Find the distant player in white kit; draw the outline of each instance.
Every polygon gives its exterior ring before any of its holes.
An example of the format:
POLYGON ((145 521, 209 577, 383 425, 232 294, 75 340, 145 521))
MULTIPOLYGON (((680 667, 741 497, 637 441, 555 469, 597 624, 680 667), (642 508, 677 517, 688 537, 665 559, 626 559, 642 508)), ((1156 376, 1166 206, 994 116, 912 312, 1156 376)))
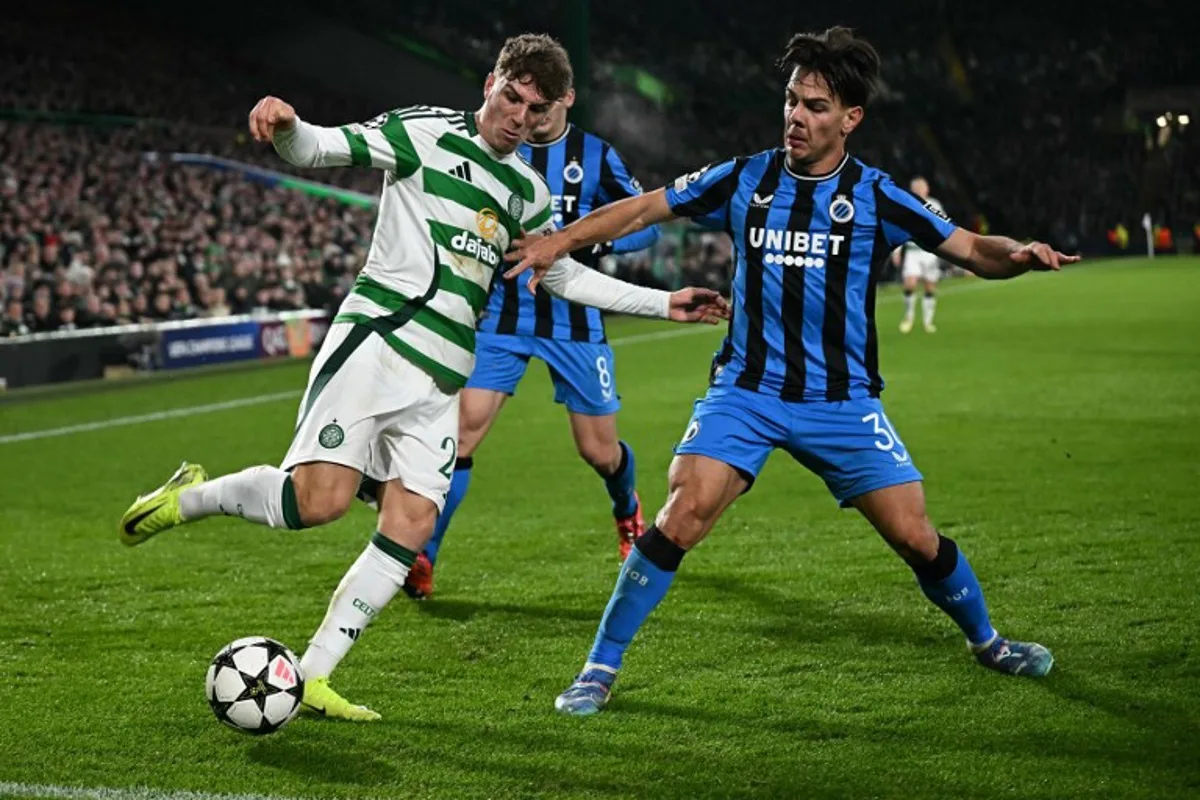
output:
MULTIPOLYGON (((925 290, 922 303, 923 321, 924 330, 929 333, 937 332, 934 320, 936 305, 936 289, 940 274, 940 260, 937 255, 923 250, 912 241, 895 250, 892 262, 902 270, 905 312, 899 327, 901 332, 907 334, 914 326, 915 292, 919 282, 923 282, 925 290)), ((910 191, 923 201, 926 207, 941 217, 946 217, 943 207, 938 200, 929 196, 929 185, 925 178, 917 176, 910 183, 910 191)))

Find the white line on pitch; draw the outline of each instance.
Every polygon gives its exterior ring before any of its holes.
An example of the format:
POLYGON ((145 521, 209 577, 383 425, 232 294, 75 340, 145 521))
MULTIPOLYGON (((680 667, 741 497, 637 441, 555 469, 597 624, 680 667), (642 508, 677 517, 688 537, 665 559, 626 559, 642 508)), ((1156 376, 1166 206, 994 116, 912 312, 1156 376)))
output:
POLYGON ((285 391, 202 405, 185 407, 138 415, 115 418, 61 427, 0 436, 0 444, 34 440, 54 437, 89 431, 139 424, 147 422, 186 417, 294 398, 298 397, 302 392, 298 390, 285 391))
POLYGON ((52 798, 64 800, 299 800, 295 798, 255 794, 227 794, 203 792, 159 790, 147 787, 119 788, 61 786, 61 785, 0 782, 0 797, 39 798, 52 798))
MULTIPOLYGON (((0 445, 48 438, 170 419, 183 418, 210 413, 295 398, 302 394, 301 389, 242 398, 216 403, 184 407, 139 415, 121 417, 61 427, 0 436, 0 445)), ((720 326, 692 325, 671 329, 619 337, 610 342, 611 346, 643 343, 705 333, 714 333, 723 330, 720 326)), ((990 281, 976 281, 960 286, 948 287, 950 294, 1000 285, 1004 282, 990 281)), ((880 298, 879 303, 900 298, 899 293, 880 298)))

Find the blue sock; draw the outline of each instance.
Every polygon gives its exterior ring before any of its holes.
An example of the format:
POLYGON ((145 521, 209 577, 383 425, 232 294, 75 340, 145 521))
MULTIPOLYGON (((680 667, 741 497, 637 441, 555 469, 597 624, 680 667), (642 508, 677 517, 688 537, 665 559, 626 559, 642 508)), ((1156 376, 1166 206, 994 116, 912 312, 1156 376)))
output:
POLYGON ((637 540, 632 551, 622 567, 613 593, 603 615, 588 661, 588 665, 600 665, 612 671, 620 669, 624 653, 636 633, 649 615, 665 596, 672 582, 685 551, 662 534, 655 525, 637 540))
POLYGON ((622 453, 621 461, 615 473, 610 476, 604 476, 605 485, 612 502, 613 515, 618 519, 630 516, 637 510, 637 500, 635 495, 636 479, 635 458, 631 448, 625 441, 620 441, 619 445, 622 453))
POLYGON ((919 585, 926 596, 955 621, 973 646, 983 645, 995 636, 996 632, 991 624, 982 590, 970 565, 953 540, 939 534, 939 551, 933 562, 914 569, 917 574, 919 585))
POLYGON ((457 459, 451 482, 450 489, 443 509, 437 520, 434 533, 423 549, 424 553, 431 563, 436 563, 437 557, 442 541, 454 514, 465 496, 470 483, 471 470, 473 465, 473 457, 466 457, 457 459))

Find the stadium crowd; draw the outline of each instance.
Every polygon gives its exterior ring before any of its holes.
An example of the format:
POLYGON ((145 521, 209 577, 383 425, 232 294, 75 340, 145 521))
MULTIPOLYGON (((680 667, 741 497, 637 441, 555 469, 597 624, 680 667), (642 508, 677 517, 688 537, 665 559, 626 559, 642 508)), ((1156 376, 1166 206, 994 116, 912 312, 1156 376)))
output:
MULTIPOLYGON (((91 34, 91 25, 112 24, 111 10, 51 0, 50 9, 11 16, 0 29, 0 110, 15 118, 0 125, 0 335, 275 309, 334 306, 363 260, 372 222, 370 211, 250 181, 237 172, 177 164, 145 155, 158 152, 207 153, 279 170, 284 166, 267 148, 251 144, 237 127, 264 82, 322 119, 361 119, 377 110, 348 94, 322 90, 307 81, 239 59, 184 31, 164 31, 133 13, 122 20, 136 49, 91 34), (137 116, 137 125, 57 124, 36 117, 67 114, 137 116), (65 3, 78 13, 67 16, 53 10, 65 3)), ((922 172, 960 223, 1048 239, 1067 249, 1092 247, 1116 223, 1136 228, 1144 209, 1160 222, 1190 229, 1200 218, 1200 156, 1186 135, 1163 144, 1121 113, 1121 86, 1169 84, 1198 67, 1194 50, 1163 46, 1174 35, 1166 18, 1135 36, 1121 36, 1065 10, 1047 20, 1048 31, 1063 34, 1051 51, 1022 40, 1021 25, 997 25, 993 13, 985 31, 969 13, 938 12, 936 24, 889 3, 848 12, 806 11, 805 28, 846 21, 868 30, 884 57, 885 92, 858 137, 857 152, 903 179, 922 172), (1146 210, 1139 190, 1158 144, 1166 169, 1162 202, 1146 210)), ((771 63, 781 26, 761 26, 756 0, 735 16, 716 0, 698 0, 693 14, 658 4, 613 0, 591 6, 594 37, 607 45, 592 56, 594 129, 615 141, 647 185, 654 186, 717 157, 759 150, 778 139, 779 81, 771 63), (654 100, 632 89, 620 68, 639 64, 670 88, 670 98, 654 100), (679 46, 664 48, 654 31, 671 30, 679 46), (717 29, 707 22, 715 14, 728 22, 717 29)), ((542 10, 514 0, 464 0, 453 5, 413 0, 405 30, 483 74, 506 34, 543 27, 542 10)), ((725 238, 679 227, 649 252, 604 262, 607 269, 639 282, 666 286, 688 281, 723 287, 728 282, 729 244, 725 238)), ((384 0, 347 0, 343 12, 368 29, 397 24, 384 0)), ((369 171, 325 170, 310 177, 374 195, 380 176, 369 171)))
POLYGON ((364 259, 374 218, 369 210, 245 180, 231 172, 167 163, 143 156, 145 134, 133 129, 108 130, 0 122, 0 293, 4 300, 0 335, 7 335, 270 310, 336 306, 364 259))

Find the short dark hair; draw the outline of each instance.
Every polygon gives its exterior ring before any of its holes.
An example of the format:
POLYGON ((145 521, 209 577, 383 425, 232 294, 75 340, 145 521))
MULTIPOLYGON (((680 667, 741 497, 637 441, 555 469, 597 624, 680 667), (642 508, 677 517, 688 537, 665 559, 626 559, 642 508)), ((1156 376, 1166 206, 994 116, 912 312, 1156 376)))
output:
POLYGON ((797 68, 820 75, 826 82, 834 96, 845 106, 866 106, 879 90, 880 57, 871 44, 846 27, 837 26, 820 33, 799 33, 792 36, 783 55, 778 62, 779 68, 790 75, 797 68))
POLYGON ((573 85, 573 72, 567 52, 559 42, 549 35, 527 33, 506 39, 500 51, 494 69, 495 74, 519 81, 529 78, 547 100, 556 101, 563 97, 573 85))

